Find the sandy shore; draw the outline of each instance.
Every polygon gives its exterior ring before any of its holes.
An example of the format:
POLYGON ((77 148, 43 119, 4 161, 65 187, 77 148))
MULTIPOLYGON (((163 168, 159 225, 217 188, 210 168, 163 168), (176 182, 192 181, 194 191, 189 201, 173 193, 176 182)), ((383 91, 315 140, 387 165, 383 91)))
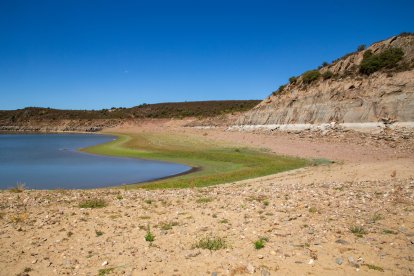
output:
POLYGON ((381 138, 352 132, 320 134, 314 133, 261 133, 229 132, 222 129, 199 129, 183 127, 185 121, 149 121, 139 125, 126 125, 115 130, 119 132, 157 131, 170 134, 178 133, 210 139, 214 142, 262 148, 281 154, 335 160, 334 164, 306 168, 274 175, 201 189, 161 190, 154 191, 107 189, 88 191, 25 191, 17 194, 7 191, 0 193, 0 275, 105 275, 206 275, 238 275, 243 274, 270 275, 350 275, 354 274, 409 275, 414 274, 414 136, 395 137, 390 133, 381 138), (204 237, 221 238, 226 248, 214 251, 195 247, 204 237), (105 199, 107 207, 97 209, 79 208, 79 203, 90 198, 105 199), (155 238, 152 243, 145 240, 148 225, 155 238), (265 237, 264 248, 255 249, 254 242, 265 237))

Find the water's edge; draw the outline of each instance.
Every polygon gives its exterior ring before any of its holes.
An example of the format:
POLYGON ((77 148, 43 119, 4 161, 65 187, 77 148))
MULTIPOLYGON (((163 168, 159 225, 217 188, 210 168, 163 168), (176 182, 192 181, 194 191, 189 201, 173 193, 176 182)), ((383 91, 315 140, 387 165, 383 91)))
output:
MULTIPOLYGON (((161 177, 153 178, 153 179, 136 182, 117 184, 119 185, 101 187, 87 188, 79 188, 71 189, 65 188, 62 190, 87 190, 102 189, 121 188, 125 186, 132 185, 136 185, 148 183, 171 178, 181 176, 200 171, 203 169, 199 167, 188 166, 190 165, 155 159, 148 159, 137 157, 126 157, 108 154, 93 153, 88 151, 88 148, 99 146, 119 141, 123 136, 130 137, 126 134, 121 135, 114 133, 83 132, 76 131, 52 132, 39 132, 5 131, 0 131, 0 135, 6 134, 15 135, 19 135, 32 134, 36 135, 73 134, 83 134, 104 136, 109 137, 114 139, 107 142, 99 143, 82 148, 78 148, 73 151, 79 154, 83 154, 99 156, 104 157, 109 157, 125 159, 133 159, 140 160, 163 163, 164 164, 171 164, 182 165, 190 168, 185 171, 178 173, 161 177)), ((50 189, 32 189, 28 188, 27 190, 52 190, 50 189)), ((63 188, 55 188, 60 190, 63 188)))

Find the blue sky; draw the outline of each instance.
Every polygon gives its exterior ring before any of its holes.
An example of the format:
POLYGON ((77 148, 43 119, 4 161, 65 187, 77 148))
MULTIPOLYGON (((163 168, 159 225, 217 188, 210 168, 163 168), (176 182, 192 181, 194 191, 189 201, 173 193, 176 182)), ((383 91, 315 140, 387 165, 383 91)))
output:
POLYGON ((127 107, 145 103, 181 101, 240 99, 262 99, 286 82, 288 78, 355 50, 358 45, 371 43, 402 32, 414 32, 414 1, 284 1, 238 0, 162 1, 56 0, 44 1, 0 0, 0 109, 12 109, 34 106, 73 109, 96 109, 123 106, 127 107))

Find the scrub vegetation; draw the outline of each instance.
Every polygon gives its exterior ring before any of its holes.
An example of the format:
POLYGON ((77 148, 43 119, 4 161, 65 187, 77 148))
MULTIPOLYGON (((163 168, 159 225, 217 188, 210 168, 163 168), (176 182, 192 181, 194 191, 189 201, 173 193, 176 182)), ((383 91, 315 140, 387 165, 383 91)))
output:
POLYGON ((184 164, 196 168, 195 172, 174 177, 150 182, 122 186, 125 188, 143 188, 150 189, 183 188, 202 187, 235 181, 267 175, 298 168, 308 165, 309 161, 302 159, 290 157, 280 156, 257 150, 235 148, 224 145, 218 145, 199 138, 195 138, 177 135, 171 135, 156 133, 141 133, 139 134, 116 134, 118 139, 108 143, 91 147, 83 150, 90 153, 126 157, 165 161, 184 164))

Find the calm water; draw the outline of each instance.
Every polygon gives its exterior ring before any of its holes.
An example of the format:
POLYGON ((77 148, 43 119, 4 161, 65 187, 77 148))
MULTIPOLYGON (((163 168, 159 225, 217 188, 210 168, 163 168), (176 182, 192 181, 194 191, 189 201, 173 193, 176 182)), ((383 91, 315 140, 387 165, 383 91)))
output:
POLYGON ((184 165, 153 161, 135 159, 100 156, 79 152, 77 149, 111 141, 116 138, 112 136, 87 134, 22 134, 1 134, 0 139, 0 189, 11 188, 18 183, 24 183, 29 189, 49 189, 62 188, 66 189, 93 188, 141 182, 173 175, 187 171, 191 168, 184 165))

